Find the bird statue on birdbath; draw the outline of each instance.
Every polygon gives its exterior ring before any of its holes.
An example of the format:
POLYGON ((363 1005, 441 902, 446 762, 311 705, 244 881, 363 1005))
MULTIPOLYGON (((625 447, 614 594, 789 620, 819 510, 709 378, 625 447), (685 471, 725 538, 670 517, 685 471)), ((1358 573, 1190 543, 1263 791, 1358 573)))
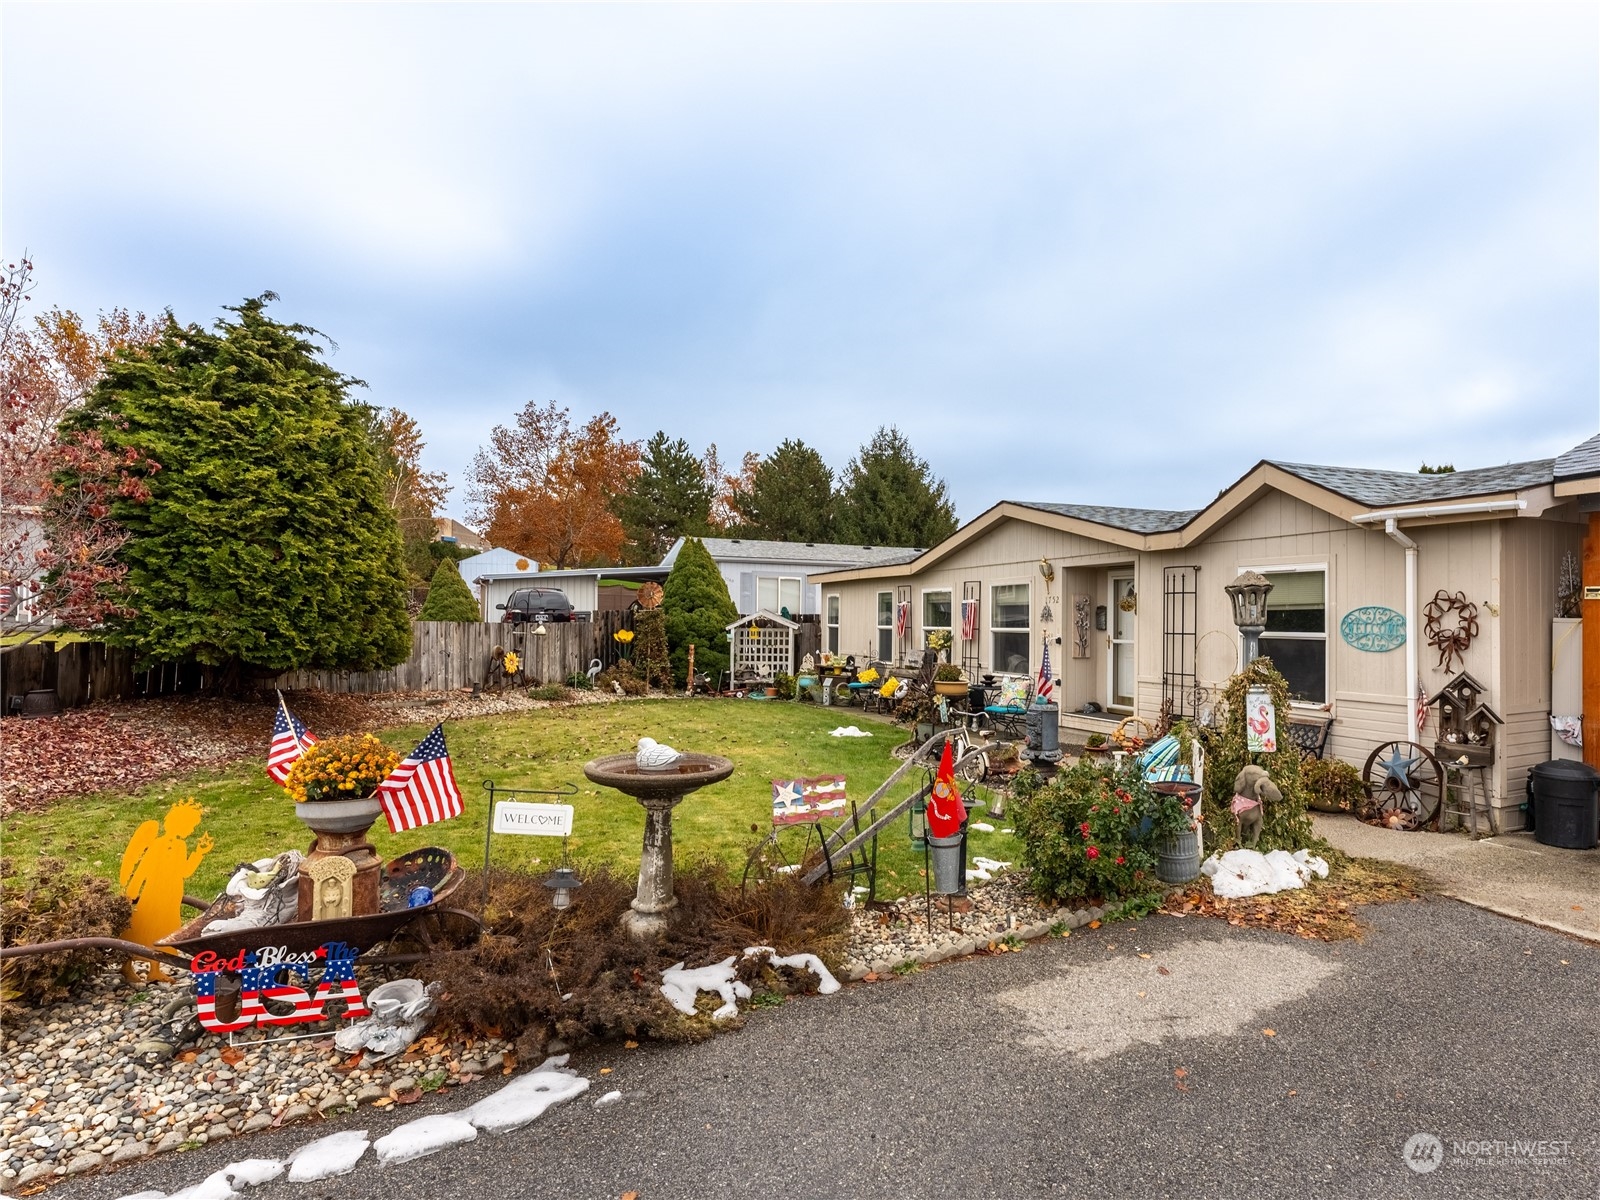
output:
POLYGON ((659 743, 648 737, 641 737, 637 742, 636 762, 639 769, 649 771, 658 771, 670 769, 678 763, 682 756, 681 752, 669 746, 659 743))

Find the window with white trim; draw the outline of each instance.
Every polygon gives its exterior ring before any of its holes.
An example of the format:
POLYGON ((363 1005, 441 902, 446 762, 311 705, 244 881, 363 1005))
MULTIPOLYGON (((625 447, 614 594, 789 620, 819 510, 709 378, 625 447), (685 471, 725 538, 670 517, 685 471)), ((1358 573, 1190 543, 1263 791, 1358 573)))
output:
POLYGON ((800 577, 758 576, 756 580, 757 594, 757 610, 779 614, 786 608, 790 616, 796 617, 801 614, 802 581, 800 577))
POLYGON ((892 662, 894 649, 894 604, 892 592, 884 591, 876 594, 877 628, 877 648, 876 659, 881 662, 892 662))
POLYGON ((1026 675, 1030 674, 1030 585, 1026 583, 994 585, 991 589, 991 641, 993 670, 1000 673, 1026 675))
POLYGON ((841 597, 836 594, 829 594, 826 599, 826 650, 831 654, 839 654, 841 597))
POLYGON ((953 641, 952 630, 952 592, 948 589, 924 591, 922 598, 922 620, 923 646, 927 647, 933 634, 941 632, 946 635, 944 647, 940 656, 947 662, 950 658, 950 648, 953 641))
POLYGON ((1274 586, 1267 598, 1267 624, 1260 640, 1261 653, 1269 658, 1287 681, 1291 700, 1296 703, 1320 705, 1327 703, 1328 691, 1327 574, 1324 567, 1266 570, 1261 572, 1274 586))

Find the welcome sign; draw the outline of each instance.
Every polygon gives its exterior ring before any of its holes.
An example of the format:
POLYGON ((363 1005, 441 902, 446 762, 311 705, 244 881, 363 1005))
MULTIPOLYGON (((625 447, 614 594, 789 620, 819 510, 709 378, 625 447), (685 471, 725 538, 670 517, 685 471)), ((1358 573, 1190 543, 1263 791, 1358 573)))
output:
POLYGON ((1402 646, 1406 641, 1405 620, 1403 614, 1387 607, 1377 606, 1366 606, 1351 610, 1341 621, 1340 630, 1343 640, 1354 649, 1369 652, 1386 652, 1402 646))

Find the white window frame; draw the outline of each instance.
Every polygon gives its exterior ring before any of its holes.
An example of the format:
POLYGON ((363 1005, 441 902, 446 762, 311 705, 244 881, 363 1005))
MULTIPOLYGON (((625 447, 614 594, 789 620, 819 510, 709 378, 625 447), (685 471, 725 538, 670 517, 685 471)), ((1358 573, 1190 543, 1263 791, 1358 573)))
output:
POLYGON ((943 630, 951 635, 951 646, 942 651, 942 661, 950 662, 954 644, 954 630, 956 626, 956 613, 953 588, 947 586, 921 589, 920 596, 919 621, 922 645, 921 649, 927 648, 929 632, 943 630), (926 624, 927 596, 943 594, 949 598, 951 624, 944 626, 930 626, 926 624))
POLYGON ((825 633, 825 649, 831 654, 838 655, 840 642, 840 618, 842 611, 842 599, 839 593, 825 594, 823 602, 825 633))
MULTIPOLYGON (((1241 567, 1240 572, 1255 571, 1263 575, 1297 573, 1322 572, 1324 580, 1324 630, 1321 634, 1288 632, 1262 633, 1262 638, 1311 641, 1320 640, 1324 643, 1324 670, 1325 692, 1323 700, 1319 702, 1291 699, 1291 709, 1323 713, 1331 711, 1334 686, 1331 626, 1332 617, 1331 596, 1331 574, 1329 562, 1323 561, 1241 567)), ((1244 645, 1242 632, 1238 637, 1238 660, 1243 670, 1244 645)), ((1271 600, 1269 592, 1268 607, 1270 612, 1271 600)))
POLYGON ((1032 677, 1032 603, 1031 578, 1016 579, 989 584, 989 603, 987 613, 992 669, 995 674, 1017 677, 1032 677), (1023 586, 1027 591, 1024 624, 1020 626, 1001 627, 994 624, 994 618, 998 610, 998 601, 994 598, 999 587, 1023 586), (1028 647, 1025 656, 1027 666, 1022 674, 1008 671, 1001 666, 996 648, 995 636, 1000 633, 1013 635, 1019 632, 1027 634, 1028 647))
POLYGON ((775 605, 765 610, 777 615, 781 613, 783 588, 784 583, 793 581, 796 585, 799 595, 796 607, 791 610, 791 618, 798 618, 803 612, 805 593, 805 580, 802 576, 757 574, 755 578, 756 604, 757 611, 763 611, 761 600, 762 583, 768 580, 775 581, 775 605))
POLYGON ((875 627, 877 638, 873 648, 873 660, 892 664, 893 658, 896 602, 894 590, 877 591, 874 596, 875 622, 881 617, 883 607, 881 602, 884 597, 889 599, 887 624, 877 623, 875 627), (887 644, 890 652, 886 654, 879 653, 884 647, 884 632, 888 634, 887 644))

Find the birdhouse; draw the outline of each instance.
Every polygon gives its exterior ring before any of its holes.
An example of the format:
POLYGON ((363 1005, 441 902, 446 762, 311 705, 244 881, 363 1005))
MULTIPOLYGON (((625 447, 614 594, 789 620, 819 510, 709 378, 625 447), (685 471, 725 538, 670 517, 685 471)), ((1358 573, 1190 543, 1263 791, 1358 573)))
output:
POLYGON ((1461 672, 1427 702, 1437 712, 1438 728, 1435 751, 1442 762, 1457 762, 1465 757, 1469 765, 1491 765, 1494 760, 1495 729, 1504 721, 1483 699, 1486 688, 1467 672, 1461 672))

